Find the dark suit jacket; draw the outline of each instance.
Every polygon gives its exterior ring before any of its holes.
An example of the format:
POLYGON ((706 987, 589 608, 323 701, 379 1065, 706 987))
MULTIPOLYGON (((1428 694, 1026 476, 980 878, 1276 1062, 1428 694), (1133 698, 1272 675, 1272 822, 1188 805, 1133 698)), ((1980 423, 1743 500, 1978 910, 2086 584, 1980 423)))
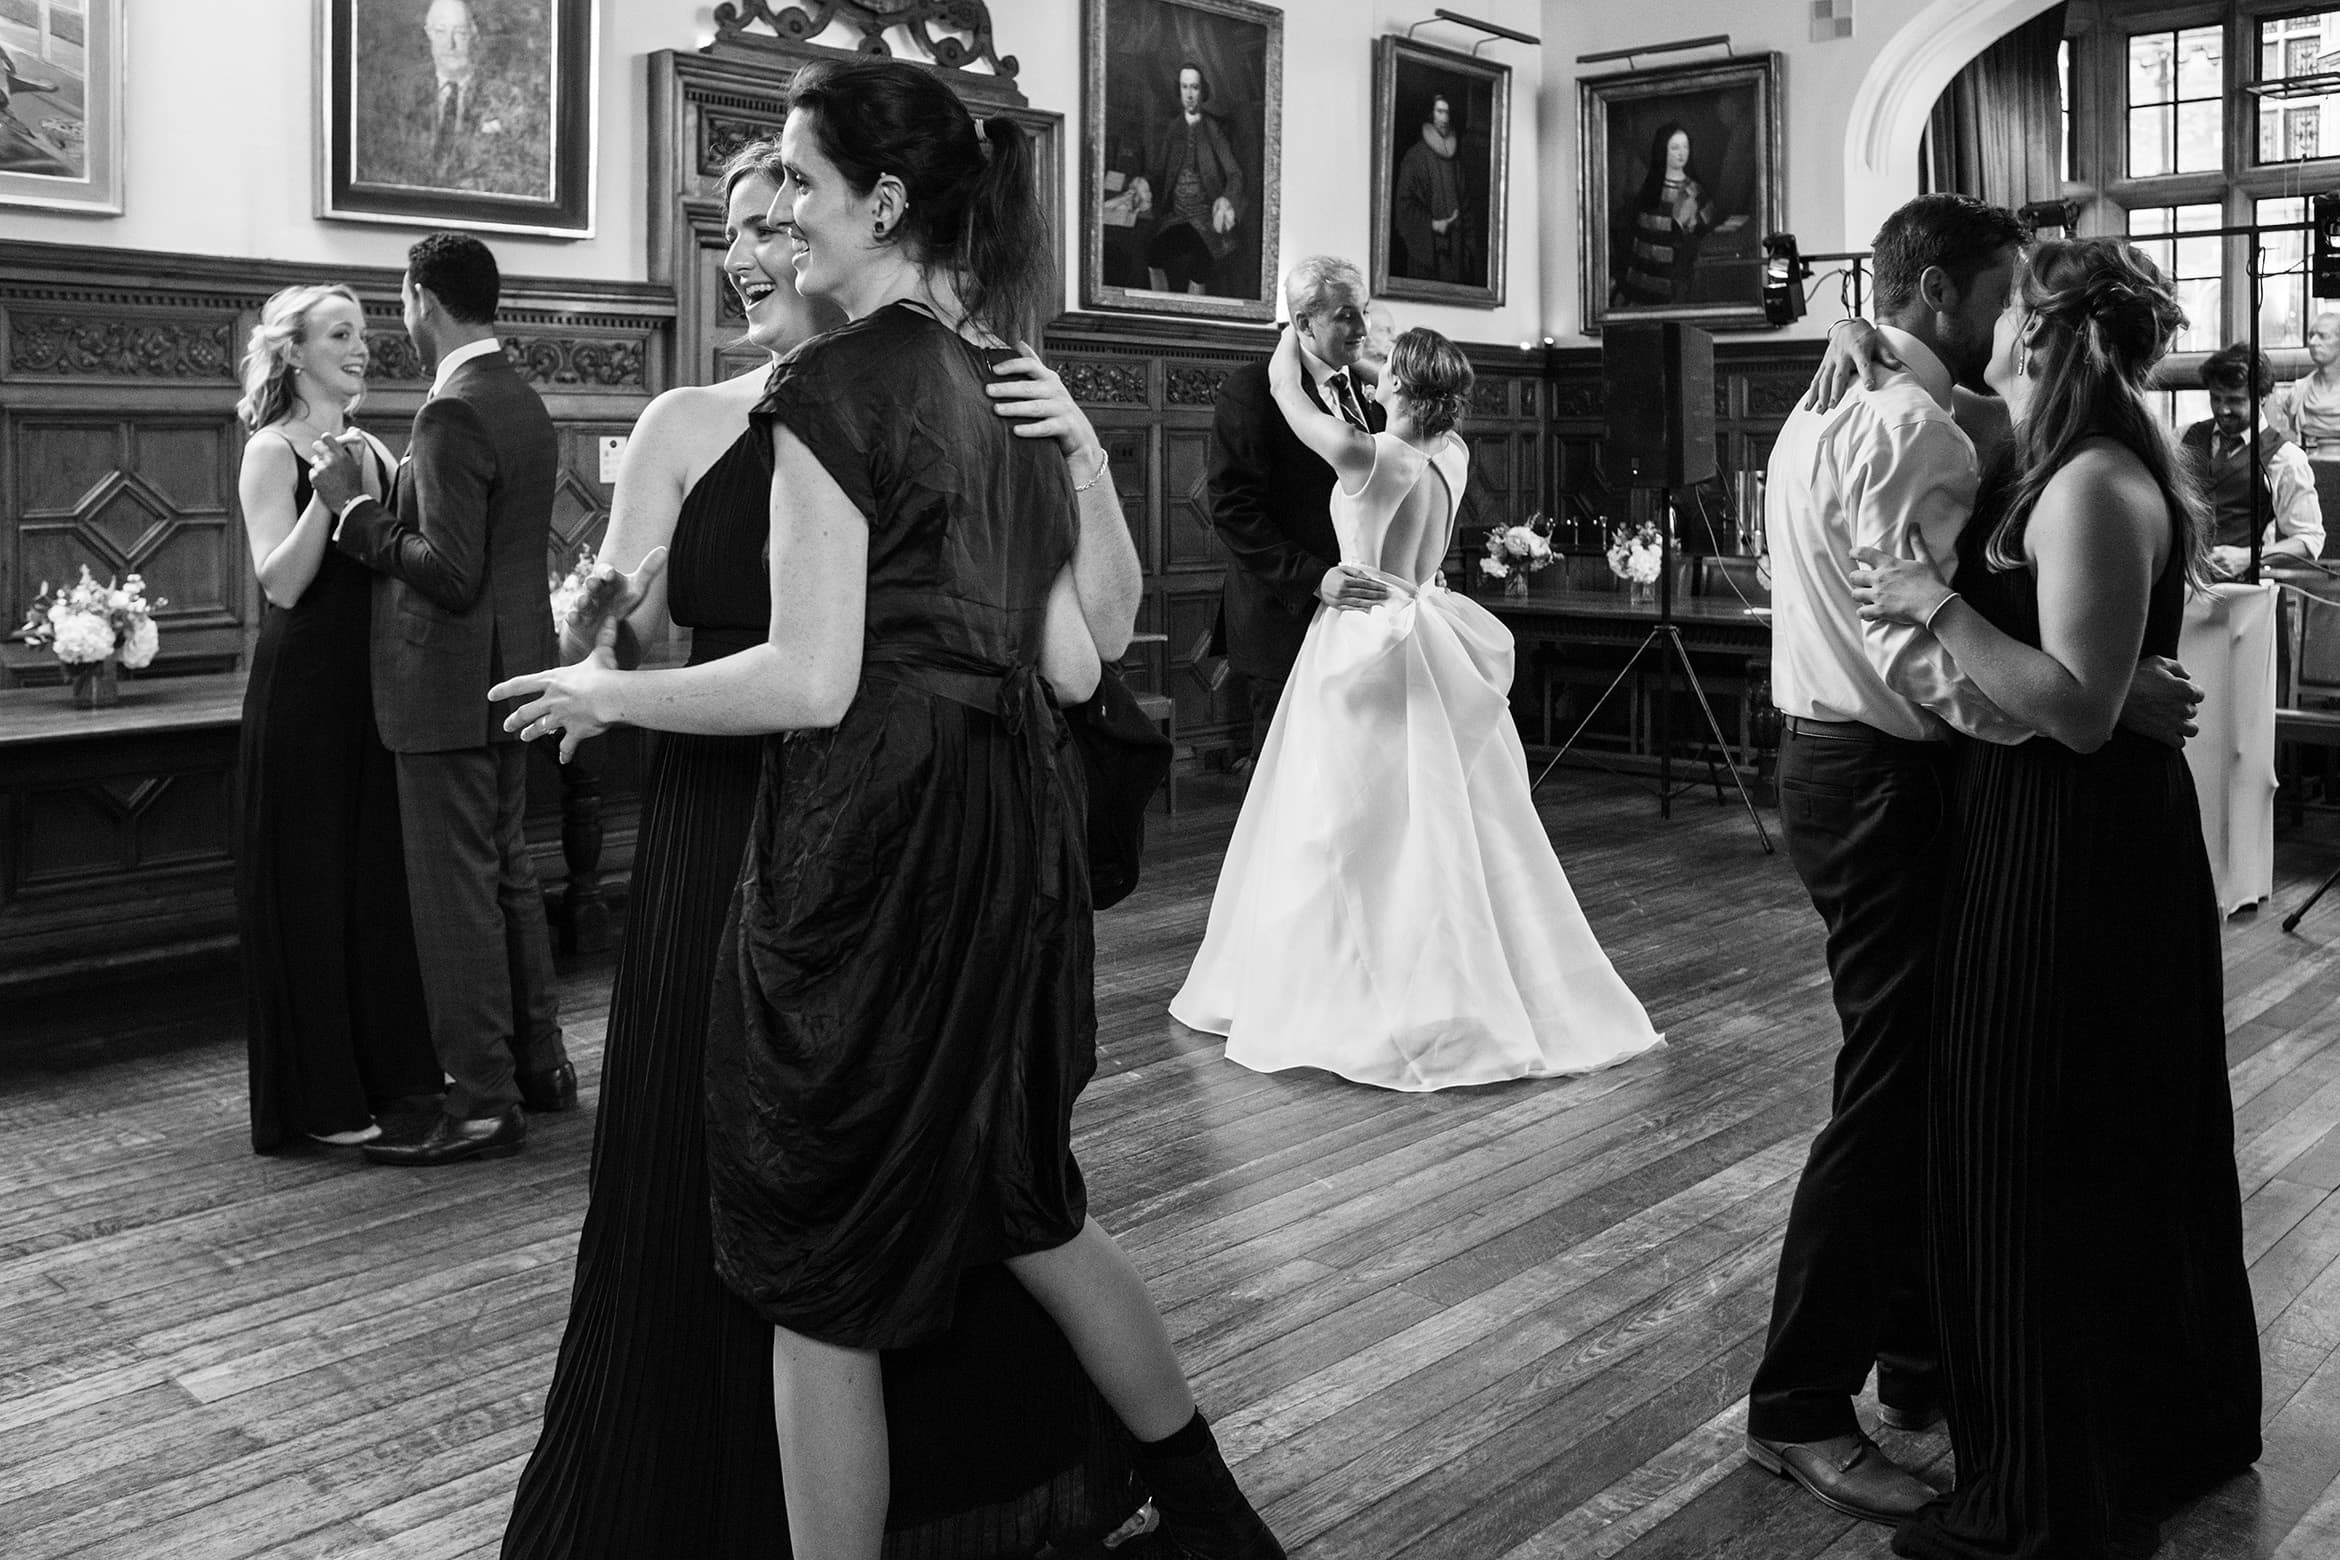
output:
MULTIPOLYGON (((1334 470, 1295 435, 1270 394, 1265 361, 1243 365, 1226 376, 1217 392, 1208 480, 1212 526, 1230 553, 1223 586, 1222 617, 1227 655, 1236 672, 1280 680, 1288 676, 1318 602, 1316 592, 1323 575, 1339 561, 1340 550, 1329 512, 1334 470)), ((1386 420, 1380 407, 1368 401, 1364 408, 1369 425, 1378 432, 1386 420)), ((1305 381, 1312 400, 1324 406, 1311 380, 1305 381)))
POLYGON ((500 352, 471 360, 455 370, 446 392, 426 402, 414 419, 407 459, 400 464, 391 508, 370 498, 351 507, 338 532, 336 544, 375 571, 372 619, 372 679, 378 726, 385 745, 395 752, 452 751, 518 739, 500 728, 511 703, 492 708, 485 693, 496 681, 552 665, 556 651, 547 588, 547 534, 557 468, 557 434, 538 397, 500 352))

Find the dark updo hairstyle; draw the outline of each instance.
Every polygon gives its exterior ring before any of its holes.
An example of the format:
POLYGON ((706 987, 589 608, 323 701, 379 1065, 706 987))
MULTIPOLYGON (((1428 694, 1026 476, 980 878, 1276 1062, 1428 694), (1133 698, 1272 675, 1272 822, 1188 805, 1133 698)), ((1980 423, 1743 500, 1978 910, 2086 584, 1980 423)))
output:
POLYGON ((1386 370, 1396 382, 1413 415, 1420 434, 1435 438, 1454 430, 1462 419, 1476 375, 1465 355, 1450 340, 1434 330, 1418 327, 1402 332, 1392 345, 1386 370))
POLYGON ((2019 282, 2020 300, 2030 316, 2027 373, 2033 384, 2004 475, 2005 505, 1984 549, 1990 567, 2003 571, 2024 567, 2024 531, 2041 493, 2083 441, 2108 437, 2135 453, 2163 492, 2177 528, 2176 549, 2190 577, 2200 580, 2207 531, 2200 496, 2160 420, 2145 401, 2146 377, 2188 322, 2170 284, 2150 258, 2120 237, 2042 241, 2032 250, 2019 282))
POLYGON ((1025 133, 1004 115, 977 122, 947 85, 925 68, 887 57, 845 62, 820 61, 801 69, 789 88, 788 109, 804 113, 822 152, 856 193, 866 196, 885 173, 894 175, 907 190, 906 210, 887 239, 903 244, 920 264, 950 275, 967 316, 1010 343, 1028 336, 1048 303, 1050 238, 1038 199, 1035 164, 1025 133))
POLYGON ((429 290, 449 317, 462 324, 481 325, 494 322, 500 295, 500 273, 493 254, 483 242, 468 233, 444 231, 431 233, 415 243, 408 252, 407 272, 413 287, 429 290))

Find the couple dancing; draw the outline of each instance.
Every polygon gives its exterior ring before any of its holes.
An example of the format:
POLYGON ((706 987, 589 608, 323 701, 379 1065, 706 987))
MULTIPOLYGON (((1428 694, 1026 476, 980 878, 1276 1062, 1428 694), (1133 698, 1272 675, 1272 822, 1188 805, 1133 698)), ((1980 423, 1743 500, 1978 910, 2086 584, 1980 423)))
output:
POLYGON ((1409 1091, 1593 1071, 1658 1045, 1661 1039, 1594 939, 1534 808, 1509 704, 1513 638, 1487 611, 1439 583, 1467 479, 1469 448, 1455 433, 1475 376, 1459 348, 1427 328, 1398 335, 1366 406, 1350 377, 1366 338, 1362 277, 1346 261, 1306 259, 1285 282, 1292 322, 1265 368, 1236 369, 1220 393, 1212 481, 1215 520, 1233 555, 1226 586, 1231 650, 1255 683, 1256 769, 1221 872, 1205 940, 1170 1012, 1186 1026, 1227 1037, 1227 1057, 1260 1072, 1314 1066, 1369 1085, 1409 1091), (1279 693, 1267 645, 1300 638, 1279 693))
POLYGON ((1827 958, 1843 1032, 1831 1118, 1814 1142, 1787 1221, 1768 1343, 1749 1396, 1747 1453, 1844 1513, 1897 1525, 1895 1552, 1928 1560, 2131 1560, 2152 1553, 2163 1512, 2249 1465, 2259 1452, 2256 1330, 2244 1261, 2224 1046, 2220 933, 2192 781, 2180 749, 2197 695, 2174 662, 2185 588, 2201 577, 2206 538, 2200 501, 2145 398, 2147 376, 2184 320, 2170 283, 2127 242, 2109 238, 2041 243, 2026 256, 2015 216, 1964 196, 1934 194, 1894 212, 1874 243, 1880 329, 1851 355, 1890 357, 1892 370, 1835 405, 1791 414, 1771 453, 1766 522, 1774 557, 1782 821, 1791 859, 1828 927, 1827 958), (1957 1488, 1942 1498, 1870 1441, 1853 1410, 1873 1364, 1883 1422, 1914 1433, 1948 1418, 1957 1488))

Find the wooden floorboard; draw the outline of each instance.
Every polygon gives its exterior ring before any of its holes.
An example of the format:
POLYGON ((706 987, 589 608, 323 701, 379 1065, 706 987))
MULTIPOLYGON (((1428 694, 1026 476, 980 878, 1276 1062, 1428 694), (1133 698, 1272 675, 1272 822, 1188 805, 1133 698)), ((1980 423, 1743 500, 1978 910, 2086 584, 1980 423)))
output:
MULTIPOLYGON (((1886 1532, 1836 1516, 1743 1460, 1741 1398, 1762 1339, 1779 1232, 1810 1135, 1824 1117, 1836 1038, 1816 921, 1784 857, 1761 855, 1744 815, 1689 794, 1668 822, 1632 783, 1567 771, 1539 793, 1553 838, 1602 941, 1667 1035, 1667 1047, 1595 1076, 1411 1096, 1365 1089, 1319 1073, 1250 1074, 1164 1012, 1201 937, 1238 792, 1217 776, 1183 783, 1180 816, 1155 820, 1146 883, 1099 922, 1099 1068, 1075 1122, 1094 1207, 1146 1275, 1228 1452, 1299 1560, 1878 1560, 1886 1532)), ((561 994, 587 1110, 539 1120, 522 1156, 429 1174, 382 1171, 324 1149, 262 1160, 247 1152, 241 1000, 231 971, 213 971, 25 1004, 0 1023, 0 1556, 199 1560, 465 1560, 493 1555, 537 1422, 568 1300, 611 972, 606 957, 565 968, 561 994)), ((2318 816, 2279 839, 2276 904, 2226 924, 2227 1019, 2247 1244, 2263 1333, 2267 1453, 2259 1468, 2180 1513, 2165 1534, 2169 1560, 2325 1560, 2340 1553, 2340 897, 2285 936, 2279 918, 2340 860, 2340 821, 2318 816)), ((1885 1433, 1888 1447, 1941 1484, 1952 1476, 1946 1438, 1885 1433)))

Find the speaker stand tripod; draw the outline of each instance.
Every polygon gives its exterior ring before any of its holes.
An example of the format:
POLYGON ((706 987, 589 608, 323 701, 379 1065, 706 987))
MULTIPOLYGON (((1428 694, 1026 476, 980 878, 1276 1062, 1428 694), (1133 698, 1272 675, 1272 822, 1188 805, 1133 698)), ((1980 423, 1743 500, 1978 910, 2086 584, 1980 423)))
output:
MULTIPOLYGON (((1531 796, 1568 753, 1604 705, 1625 684, 1644 657, 1657 650, 1658 687, 1656 706, 1656 736, 1659 760, 1658 794, 1662 818, 1670 819, 1672 798, 1695 781, 1677 787, 1673 781, 1671 726, 1672 667, 1678 665, 1684 683, 1695 698, 1716 749, 1720 752, 1765 854, 1774 854, 1774 845, 1739 772, 1737 761, 1705 694, 1673 616, 1673 544, 1671 523, 1660 522, 1659 619, 1531 784, 1531 796)), ((1672 489, 1657 488, 1660 517, 1670 514, 1672 489)), ((1597 766, 1614 773, 1606 764, 1597 766)))
POLYGON ((2282 921, 2281 930, 2285 933, 2292 933, 2302 919, 2324 894, 2340 882, 2340 869, 2335 869, 2305 901, 2282 921))

